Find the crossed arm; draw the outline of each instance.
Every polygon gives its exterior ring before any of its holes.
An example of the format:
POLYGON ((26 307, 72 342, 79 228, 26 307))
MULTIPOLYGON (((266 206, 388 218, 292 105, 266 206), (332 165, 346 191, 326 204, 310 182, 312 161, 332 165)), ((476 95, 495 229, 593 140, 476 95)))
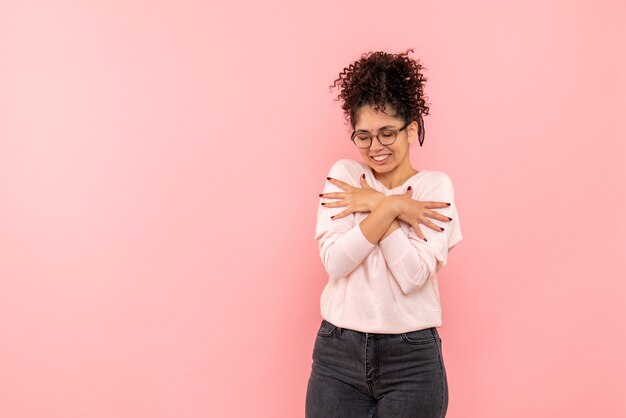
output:
POLYGON ((412 194, 410 186, 404 194, 387 196, 370 187, 363 176, 360 179, 361 188, 354 187, 340 180, 328 177, 328 181, 345 191, 341 192, 321 193, 320 197, 331 199, 340 199, 337 201, 320 203, 327 208, 346 207, 343 211, 331 217, 336 220, 355 212, 369 212, 369 214, 360 224, 363 234, 371 244, 376 244, 400 227, 399 219, 409 223, 420 238, 426 241, 417 224, 422 223, 436 231, 444 231, 428 219, 428 217, 448 223, 452 219, 429 209, 436 208, 444 208, 450 206, 448 202, 418 201, 412 199, 412 194))
POLYGON ((362 177, 360 187, 354 187, 338 179, 329 178, 328 182, 344 192, 334 192, 322 193, 320 197, 335 200, 321 202, 322 207, 331 208, 346 207, 343 211, 331 217, 318 216, 318 231, 317 235, 320 245, 320 253, 325 266, 330 276, 336 278, 346 277, 356 266, 362 262, 377 244, 380 248, 389 268, 398 282, 403 292, 407 293, 421 286, 433 271, 439 271, 441 265, 427 245, 416 243, 417 239, 409 237, 400 229, 400 221, 404 221, 411 225, 420 240, 426 241, 418 225, 421 223, 436 231, 444 230, 430 221, 427 217, 448 223, 452 219, 429 209, 449 207, 446 202, 422 202, 412 199, 410 189, 403 194, 387 196, 369 187, 362 177), (341 219, 356 212, 368 212, 367 216, 357 225, 353 227, 349 219, 341 219))

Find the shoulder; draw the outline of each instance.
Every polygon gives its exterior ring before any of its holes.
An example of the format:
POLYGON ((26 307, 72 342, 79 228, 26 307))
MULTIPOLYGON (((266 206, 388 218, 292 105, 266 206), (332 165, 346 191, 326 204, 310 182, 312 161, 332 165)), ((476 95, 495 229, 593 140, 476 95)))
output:
POLYGON ((451 177, 446 172, 438 170, 421 170, 423 176, 419 176, 415 181, 415 186, 425 192, 433 191, 442 192, 446 194, 454 194, 454 186, 451 177))
POLYGON ((366 171, 361 163, 351 159, 344 158, 336 161, 331 165, 329 172, 329 176, 345 181, 354 180, 356 179, 358 184, 358 178, 366 171))

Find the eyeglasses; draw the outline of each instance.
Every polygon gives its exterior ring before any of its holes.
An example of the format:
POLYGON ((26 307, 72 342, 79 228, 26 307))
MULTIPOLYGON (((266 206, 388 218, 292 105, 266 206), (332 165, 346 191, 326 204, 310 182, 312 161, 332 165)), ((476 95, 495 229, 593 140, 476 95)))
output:
MULTIPOLYGON (((406 128, 411 122, 408 122, 401 128, 397 130, 387 128, 380 131, 375 135, 380 143, 385 146, 391 145, 395 142, 398 133, 406 128)), ((371 146, 372 142, 372 135, 367 132, 353 132, 351 136, 352 142, 359 148, 367 149, 371 146)))

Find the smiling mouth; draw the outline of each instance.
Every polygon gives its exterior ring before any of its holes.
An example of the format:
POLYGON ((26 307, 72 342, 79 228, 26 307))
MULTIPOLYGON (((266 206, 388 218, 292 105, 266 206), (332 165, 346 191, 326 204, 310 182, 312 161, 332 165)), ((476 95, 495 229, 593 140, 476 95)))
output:
POLYGON ((376 161, 379 162, 381 162, 387 159, 391 154, 384 154, 386 155, 372 156, 371 158, 376 161))

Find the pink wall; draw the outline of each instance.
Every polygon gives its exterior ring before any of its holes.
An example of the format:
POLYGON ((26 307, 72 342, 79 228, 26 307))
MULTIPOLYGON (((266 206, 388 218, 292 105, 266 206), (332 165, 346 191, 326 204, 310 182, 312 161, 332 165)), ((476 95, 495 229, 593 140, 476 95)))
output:
POLYGON ((430 106, 424 148, 413 148, 414 167, 443 170, 453 178, 464 238, 439 276, 445 320, 441 332, 450 388, 449 417, 614 417, 626 415, 626 337, 624 333, 626 282, 625 162, 626 60, 624 50, 626 7, 621 1, 375 2, 224 2, 218 7, 197 2, 135 2, 3 1, 0 6, 0 412, 2 418, 221 417, 302 417, 312 349, 320 319, 319 296, 327 280, 313 238, 319 192, 331 163, 339 158, 356 158, 340 108, 327 89, 342 68, 370 48, 398 52, 412 46, 427 69, 430 106))

